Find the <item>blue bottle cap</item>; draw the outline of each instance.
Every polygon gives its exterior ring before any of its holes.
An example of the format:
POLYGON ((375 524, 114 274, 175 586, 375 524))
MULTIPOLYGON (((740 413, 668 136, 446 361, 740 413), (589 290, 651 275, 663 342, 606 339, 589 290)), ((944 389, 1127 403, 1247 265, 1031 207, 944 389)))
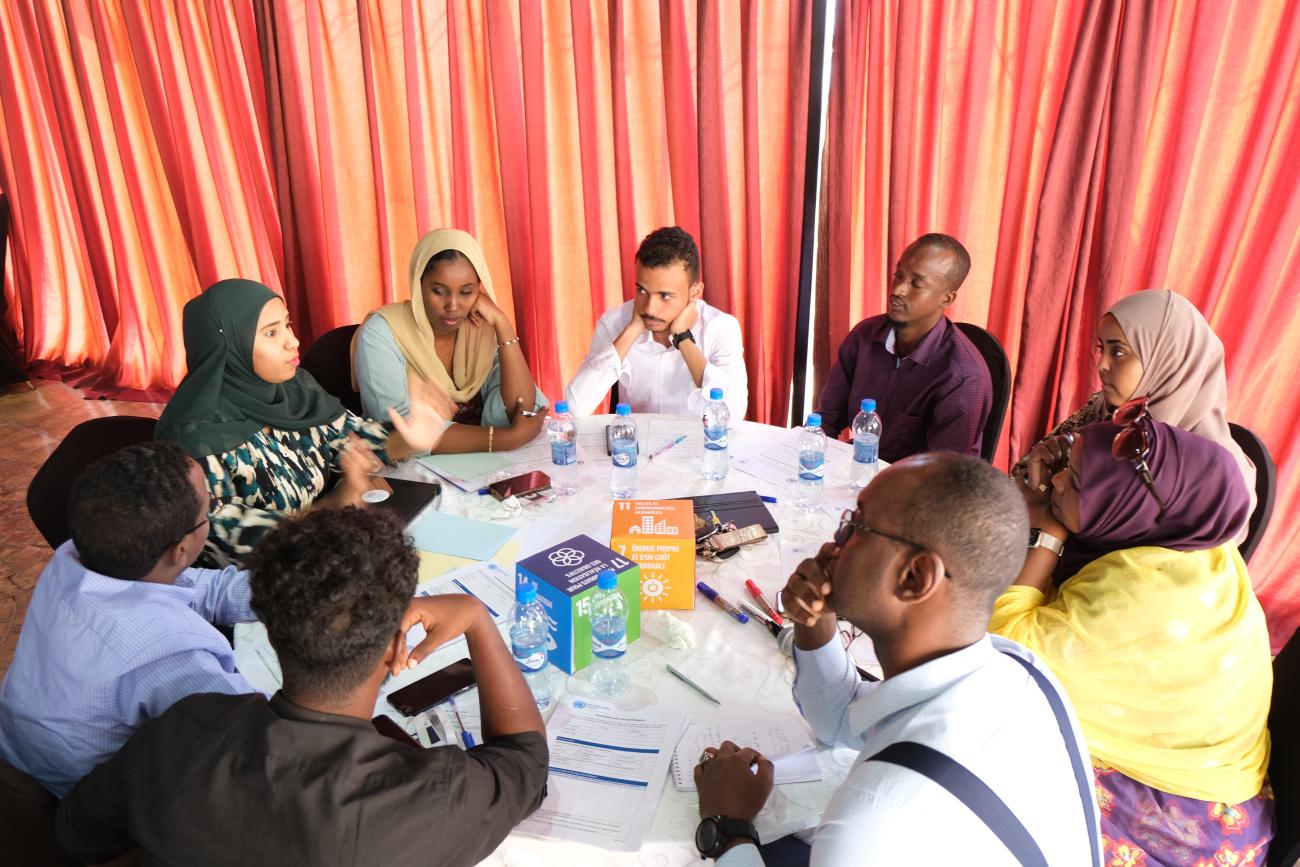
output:
POLYGON ((557 401, 553 407, 554 412, 558 414, 563 413, 569 413, 569 406, 567 401, 557 401))
POLYGON ((535 601, 537 597, 537 585, 529 581, 524 581, 518 584, 516 591, 516 601, 522 604, 527 604, 535 601))
POLYGON ((719 401, 723 399, 723 390, 720 388, 712 388, 710 391, 710 400, 719 401))
POLYGON ((806 422, 806 427, 821 427, 822 419, 819 413, 809 413, 806 422))
POLYGON ((864 398, 861 402, 860 409, 864 412, 874 412, 876 408, 876 403, 874 399, 868 398, 864 398))
POLYGON ((609 590, 617 588, 617 576, 615 572, 607 569, 600 572, 598 576, 598 588, 602 590, 609 590))
POLYGON ((619 403, 616 408, 616 414, 620 416, 629 416, 631 413, 630 405, 626 403, 619 403))

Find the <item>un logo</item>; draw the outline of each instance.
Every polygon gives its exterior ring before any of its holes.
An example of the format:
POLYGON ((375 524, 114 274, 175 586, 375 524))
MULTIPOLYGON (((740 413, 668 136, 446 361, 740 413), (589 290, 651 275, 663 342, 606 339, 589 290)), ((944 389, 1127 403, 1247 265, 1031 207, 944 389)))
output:
POLYGON ((572 567, 580 564, 584 561, 585 556, 581 551, 568 547, 558 549, 550 553, 548 557, 549 561, 554 565, 560 567, 572 567))

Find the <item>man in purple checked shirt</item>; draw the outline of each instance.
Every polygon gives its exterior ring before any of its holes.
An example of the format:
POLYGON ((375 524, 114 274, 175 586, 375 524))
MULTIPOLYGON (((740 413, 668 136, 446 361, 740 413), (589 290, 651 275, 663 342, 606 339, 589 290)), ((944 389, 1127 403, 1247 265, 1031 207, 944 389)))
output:
POLYGON ((842 343, 818 402, 824 432, 836 438, 852 423, 863 398, 874 398, 884 428, 878 457, 891 463, 913 454, 943 449, 979 456, 983 430, 992 406, 992 383, 986 364, 974 344, 944 315, 969 271, 971 257, 959 241, 945 234, 925 234, 906 247, 892 275, 887 312, 861 321, 842 343))

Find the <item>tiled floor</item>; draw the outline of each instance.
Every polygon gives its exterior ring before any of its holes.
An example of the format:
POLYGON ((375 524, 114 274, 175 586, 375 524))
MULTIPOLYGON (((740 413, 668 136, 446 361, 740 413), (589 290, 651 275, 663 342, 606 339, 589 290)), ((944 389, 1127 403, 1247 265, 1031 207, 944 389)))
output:
POLYGON ((81 393, 59 382, 41 381, 0 387, 0 675, 6 670, 12 659, 27 605, 39 574, 51 555, 50 549, 31 522, 26 509, 26 492, 30 479, 66 433, 81 422, 91 418, 116 415, 158 416, 163 406, 159 404, 84 399, 81 393))

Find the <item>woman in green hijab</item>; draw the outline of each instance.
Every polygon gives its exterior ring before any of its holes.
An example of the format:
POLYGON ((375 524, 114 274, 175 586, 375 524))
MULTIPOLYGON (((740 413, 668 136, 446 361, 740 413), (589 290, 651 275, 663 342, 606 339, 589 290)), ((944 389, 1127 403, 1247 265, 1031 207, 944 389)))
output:
POLYGON ((203 468, 216 509, 210 515, 211 531, 201 561, 210 566, 239 565, 264 534, 286 516, 319 505, 359 505, 380 462, 428 452, 437 443, 453 410, 450 398, 425 382, 412 381, 406 417, 390 410, 391 434, 380 423, 350 414, 306 372, 299 369, 298 345, 284 301, 266 286, 246 279, 220 281, 186 304, 182 320, 188 372, 158 422, 157 438, 179 443, 203 468), (331 469, 341 473, 340 481, 326 494, 331 469))

